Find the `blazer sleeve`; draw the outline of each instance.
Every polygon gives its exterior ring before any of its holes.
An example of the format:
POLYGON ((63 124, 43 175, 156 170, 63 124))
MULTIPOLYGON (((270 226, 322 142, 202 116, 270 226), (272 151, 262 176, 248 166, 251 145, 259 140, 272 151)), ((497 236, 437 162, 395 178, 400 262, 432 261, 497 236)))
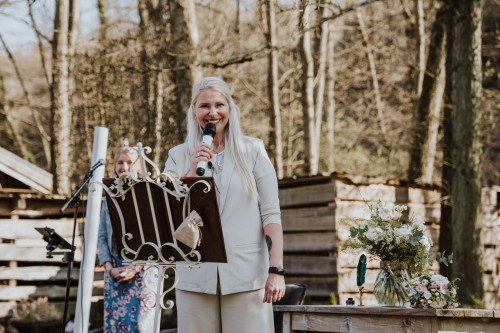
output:
POLYGON ((104 201, 102 205, 98 235, 98 250, 99 248, 98 254, 99 264, 102 265, 107 261, 112 262, 111 254, 110 250, 108 246, 108 236, 106 223, 109 223, 108 210, 106 201, 104 201))
POLYGON ((281 217, 279 199, 278 185, 276 173, 265 149, 263 142, 259 140, 256 148, 257 150, 256 157, 253 169, 253 173, 258 194, 260 214, 263 227, 269 224, 281 224, 281 217))
POLYGON ((181 144, 170 149, 168 153, 168 157, 166 162, 165 167, 163 172, 172 172, 176 174, 180 177, 184 176, 189 170, 189 166, 185 166, 186 162, 183 161, 183 157, 186 153, 186 148, 185 144, 181 144))

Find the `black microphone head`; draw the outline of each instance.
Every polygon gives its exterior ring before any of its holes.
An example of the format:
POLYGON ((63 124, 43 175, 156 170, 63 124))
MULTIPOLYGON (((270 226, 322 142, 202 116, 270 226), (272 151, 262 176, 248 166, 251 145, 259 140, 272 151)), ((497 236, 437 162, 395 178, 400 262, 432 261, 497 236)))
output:
POLYGON ((213 137, 216 135, 216 125, 212 123, 207 123, 203 131, 203 135, 209 135, 213 137))
POLYGON ((202 167, 198 167, 196 171, 196 174, 199 176, 203 176, 205 172, 205 169, 202 167))

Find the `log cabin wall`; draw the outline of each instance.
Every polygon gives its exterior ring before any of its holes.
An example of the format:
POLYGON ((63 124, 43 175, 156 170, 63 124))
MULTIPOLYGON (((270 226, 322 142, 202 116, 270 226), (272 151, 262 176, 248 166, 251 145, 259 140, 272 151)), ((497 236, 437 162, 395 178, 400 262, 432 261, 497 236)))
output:
MULTIPOLYGON (((74 222, 72 208, 68 208, 62 215, 59 210, 67 199, 18 190, 10 193, 0 193, 0 318, 7 316, 18 300, 27 299, 36 299, 40 297, 47 297, 49 301, 55 305, 57 309, 63 312, 66 289, 67 273, 68 264, 62 261, 63 257, 55 255, 51 258, 47 258, 47 243, 42 239, 42 235, 36 231, 35 227, 50 227, 71 244, 74 222)), ((75 244, 76 248, 74 266, 72 270, 68 319, 74 312, 79 276, 79 267, 82 256, 83 228, 83 218, 77 218, 75 244)), ((99 302, 102 294, 103 278, 102 269, 97 268, 94 279, 93 302, 92 308, 102 308, 99 302)), ((102 321, 102 311, 93 311, 91 321, 102 321)), ((85 209, 85 202, 80 208, 80 212, 85 209)))
MULTIPOLYGON (((346 216, 365 218, 369 218, 369 211, 366 202, 381 201, 403 204, 409 207, 408 213, 418 216, 425 220, 428 231, 434 243, 433 251, 438 251, 438 246, 441 196, 438 189, 409 187, 397 184, 355 184, 348 178, 332 176, 292 180, 284 180, 280 182, 280 200, 285 242, 285 267, 287 272, 286 283, 302 283, 308 286, 306 303, 311 304, 329 304, 333 303, 344 304, 348 297, 353 297, 359 303, 359 294, 356 282, 356 269, 359 255, 338 250, 349 235, 348 228, 339 221, 346 216)), ((500 186, 483 189, 483 208, 484 278, 486 307, 492 309, 500 309, 500 205, 499 200, 500 186)), ((377 304, 372 293, 374 281, 379 270, 379 261, 369 259, 363 300, 363 304, 377 304)), ((435 261, 432 266, 432 270, 438 270, 438 265, 435 261)))

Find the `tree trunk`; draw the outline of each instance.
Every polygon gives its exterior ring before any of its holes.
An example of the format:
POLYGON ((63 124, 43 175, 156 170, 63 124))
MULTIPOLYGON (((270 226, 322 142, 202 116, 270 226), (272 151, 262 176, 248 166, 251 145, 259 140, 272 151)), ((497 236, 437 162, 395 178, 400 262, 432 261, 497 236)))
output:
MULTIPOLYGON (((328 39, 329 32, 328 21, 325 20, 320 26, 320 34, 318 46, 318 57, 316 81, 317 82, 315 104, 315 115, 314 134, 315 138, 314 140, 317 152, 314 158, 317 159, 311 162, 316 168, 312 174, 317 174, 319 171, 319 164, 321 141, 323 114, 326 78, 326 69, 327 65, 326 63, 328 39)), ((326 18, 328 15, 328 6, 322 1, 320 1, 318 11, 320 7, 321 9, 320 19, 326 18)))
POLYGON ((413 131, 414 140, 411 152, 410 163, 408 171, 408 181, 413 182, 431 183, 432 179, 437 141, 437 132, 439 127, 441 102, 443 91, 444 69, 446 54, 446 24, 447 15, 446 10, 443 6, 436 14, 431 33, 427 63, 423 83, 423 88, 416 108, 416 112, 414 120, 413 131))
POLYGON ((191 92, 194 82, 201 78, 201 70, 197 63, 198 30, 196 23, 196 14, 193 0, 169 0, 170 16, 170 28, 171 32, 170 51, 172 54, 173 69, 171 73, 175 87, 174 92, 176 99, 177 139, 182 142, 185 138, 186 132, 185 118, 186 120, 186 112, 190 105, 191 92))
MULTIPOLYGON (((336 42, 342 37, 342 33, 335 31, 333 22, 329 22, 329 32, 327 50, 327 75, 326 80, 327 108, 326 123, 327 129, 326 138, 327 142, 326 147, 328 172, 332 172, 335 171, 335 117, 336 106, 335 101, 335 82, 336 78, 335 71, 335 48, 336 42)), ((343 21, 339 19, 335 23, 335 25, 342 25, 343 21)))
POLYGON ((70 0, 59 0, 56 5, 56 9, 52 49, 52 74, 51 97, 51 155, 53 158, 52 171, 54 179, 53 186, 53 191, 60 194, 68 194, 70 191, 69 174, 70 170, 70 142, 71 110, 69 102, 69 74, 68 45, 70 13, 70 0))
POLYGON ((452 152, 447 157, 450 169, 443 173, 450 199, 452 247, 455 262, 451 267, 451 278, 460 278, 460 286, 458 296, 461 305, 481 308, 484 307, 484 295, 482 257, 483 255, 481 233, 481 192, 482 184, 481 163, 483 148, 481 133, 481 103, 482 92, 481 47, 482 0, 457 0, 448 2, 451 12, 449 44, 448 51, 452 54, 447 65, 447 94, 451 107, 446 114, 451 125, 451 130, 444 133, 450 136, 444 139, 450 146, 443 148, 452 152))
POLYGON ((417 71, 417 79, 416 86, 417 98, 419 98, 422 91, 422 87, 424 78, 425 68, 425 28, 424 5, 423 0, 414 0, 416 17, 416 23, 417 27, 416 31, 417 51, 416 55, 417 71))
POLYGON ((302 16, 300 21, 301 25, 302 36, 300 41, 301 49, 302 75, 303 86, 302 90, 303 94, 302 99, 303 116, 304 124, 304 134, 305 152, 306 158, 305 163, 305 170, 307 174, 312 175, 316 174, 318 169, 318 165, 313 165, 314 161, 317 161, 318 151, 318 147, 315 142, 314 127, 314 63, 312 55, 311 44, 310 19, 311 7, 308 0, 301 0, 301 10, 302 16))
POLYGON ((275 166, 278 178, 281 179, 284 177, 283 162, 283 153, 282 132, 280 108, 279 97, 278 57, 278 52, 276 46, 276 37, 275 0, 266 0, 265 3, 266 9, 267 33, 266 37, 268 46, 271 50, 268 57, 269 64, 268 69, 268 97, 271 105, 272 113, 270 119, 271 126, 270 135, 270 148, 273 152, 275 166))

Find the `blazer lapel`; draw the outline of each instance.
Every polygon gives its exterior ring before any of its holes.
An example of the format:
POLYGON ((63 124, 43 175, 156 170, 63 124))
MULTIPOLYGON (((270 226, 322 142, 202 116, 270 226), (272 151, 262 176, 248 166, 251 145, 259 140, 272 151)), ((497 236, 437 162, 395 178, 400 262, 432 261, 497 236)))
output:
POLYGON ((222 173, 220 189, 219 188, 220 193, 220 197, 219 210, 221 214, 223 211, 226 199, 230 181, 235 168, 235 164, 230 154, 226 153, 225 152, 224 157, 223 171, 222 173))

